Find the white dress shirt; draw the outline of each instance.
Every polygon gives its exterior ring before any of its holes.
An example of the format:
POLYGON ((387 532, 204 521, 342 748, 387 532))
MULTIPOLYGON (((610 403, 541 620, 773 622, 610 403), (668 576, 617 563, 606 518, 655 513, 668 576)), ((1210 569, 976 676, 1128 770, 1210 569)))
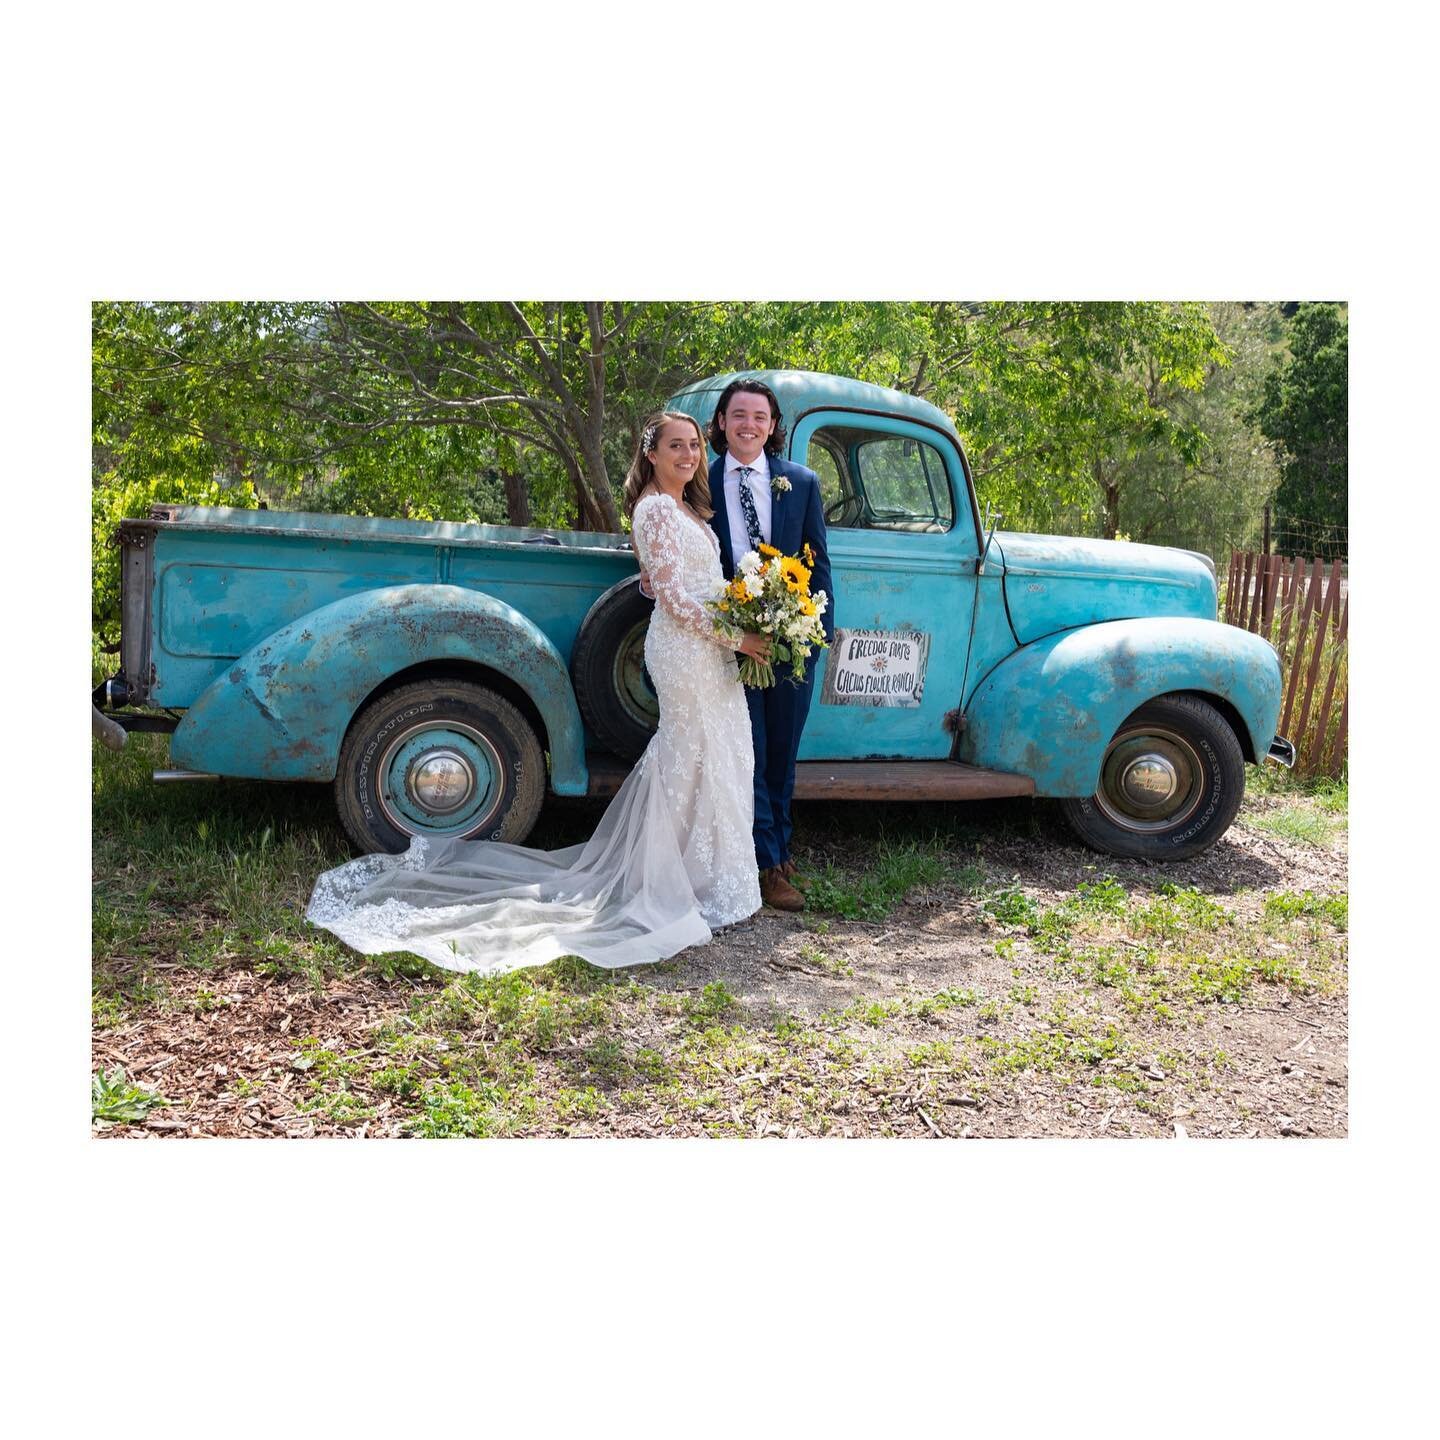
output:
MULTIPOLYGON (((734 564, 738 566, 740 559, 751 547, 739 494, 740 478, 738 472, 742 464, 732 453, 727 451, 723 481, 734 564)), ((762 538, 765 543, 772 543, 772 496, 769 480, 768 456, 763 452, 751 463, 752 473, 745 479, 754 500, 762 538)))

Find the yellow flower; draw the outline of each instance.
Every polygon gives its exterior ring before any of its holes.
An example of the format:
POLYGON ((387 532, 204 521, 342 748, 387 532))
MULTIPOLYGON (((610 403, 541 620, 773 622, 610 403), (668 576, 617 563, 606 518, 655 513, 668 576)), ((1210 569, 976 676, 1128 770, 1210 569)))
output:
POLYGON ((738 578, 732 583, 731 591, 735 598, 743 603, 751 599, 751 593, 744 579, 738 578))
POLYGON ((811 546, 808 542, 804 542, 802 549, 806 564, 813 567, 814 563, 814 554, 811 546))
POLYGON ((758 547, 758 550, 761 555, 772 557, 778 557, 781 553, 778 549, 762 542, 758 547))
POLYGON ((808 617, 813 617, 817 612, 817 607, 814 601, 807 598, 801 600, 800 608, 803 614, 808 617))
POLYGON ((717 609, 722 612, 729 612, 730 607, 727 601, 720 601, 717 605, 717 609))
POLYGON ((810 573, 800 561, 793 557, 785 557, 780 562, 781 575, 788 589, 793 593, 800 593, 808 587, 810 573))

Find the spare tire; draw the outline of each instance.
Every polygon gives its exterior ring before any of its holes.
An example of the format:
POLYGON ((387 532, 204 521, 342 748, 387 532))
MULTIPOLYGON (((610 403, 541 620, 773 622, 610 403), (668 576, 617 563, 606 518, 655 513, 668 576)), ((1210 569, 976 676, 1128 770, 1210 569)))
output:
POLYGON ((655 602, 640 593, 638 575, 618 583, 596 600, 583 621, 572 652, 571 677, 582 717, 604 748, 623 759, 633 761, 641 755, 658 725, 659 703, 644 664, 644 641, 655 602))

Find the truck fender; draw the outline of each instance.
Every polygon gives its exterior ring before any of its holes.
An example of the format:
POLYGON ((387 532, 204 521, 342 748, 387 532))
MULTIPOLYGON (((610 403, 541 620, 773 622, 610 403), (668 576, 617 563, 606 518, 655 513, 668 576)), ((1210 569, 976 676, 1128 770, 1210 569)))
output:
POLYGON ((539 737, 550 753, 551 787, 557 794, 584 795, 588 784, 582 722, 564 662, 554 644, 520 611, 485 593, 450 584, 413 584, 364 591, 313 610, 270 635, 239 658, 200 695, 171 737, 172 763, 184 768, 249 779, 333 780, 345 731, 362 703, 388 679, 421 663, 454 660, 487 666, 508 678, 532 700, 549 734, 539 737))
POLYGON ((1105 622, 1053 634, 1012 653, 984 678, 966 709, 958 757, 970 764, 1032 776, 1038 795, 1079 798, 1095 793, 1106 748, 1121 723, 1142 704, 1163 694, 1188 691, 1218 702, 1233 726, 1236 714, 1247 732, 1236 736, 1247 756, 1266 756, 1281 706, 1281 670, 1275 650, 1262 638, 1233 626, 1196 618, 1156 617, 1105 622))

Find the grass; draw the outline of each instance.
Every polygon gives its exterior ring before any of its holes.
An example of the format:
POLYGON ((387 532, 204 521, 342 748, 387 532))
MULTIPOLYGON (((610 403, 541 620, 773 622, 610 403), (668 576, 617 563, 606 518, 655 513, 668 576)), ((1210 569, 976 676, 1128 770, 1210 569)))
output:
MULTIPOLYGON (((1125 882, 1097 866, 1060 900, 1025 877, 985 871, 987 842, 1032 836, 1051 822, 1026 804, 975 820, 967 807, 808 809, 798 840, 809 907, 790 951, 841 997, 818 1014, 771 1004, 763 987, 692 980, 694 957, 681 957, 631 978, 571 960, 499 977, 455 976, 408 956, 361 958, 303 920, 315 874, 349 857, 325 787, 235 784, 154 787, 148 773, 166 763, 164 737, 134 736, 121 756, 102 751, 95 762, 92 1019, 106 1034, 158 1015, 190 1028, 234 1024, 246 1005, 233 980, 243 974, 316 995, 358 976, 385 1004, 362 1040, 306 1020, 280 1066, 236 1061, 226 1082, 235 1101, 263 1103, 284 1079, 288 1101, 327 1131, 373 1125, 423 1138, 644 1132, 924 1134, 912 1105, 921 1096, 933 1115, 966 1114, 1031 1078, 1080 1096, 1096 1087, 1143 1112, 1165 1086, 1212 1087, 1232 1059, 1204 1031, 1211 1018, 1270 998, 1325 995, 1343 982, 1348 905, 1345 895, 1287 888, 1249 901, 1174 883, 1125 882), (904 904, 943 913, 984 941, 998 971, 946 984, 894 983, 880 994, 856 979, 876 930, 904 904), (1141 1036, 1162 1034, 1163 1064, 1141 1036)), ((92 1081, 92 1111, 99 1126, 137 1125, 160 1109, 181 1116, 184 1104, 104 1069, 92 1081)), ((1340 829, 1349 803, 1346 786, 1279 787, 1266 780, 1247 824, 1294 807, 1340 829)), ((589 832, 597 810, 547 812, 534 843, 560 845, 589 832)))
POLYGON ((1324 848, 1345 830, 1348 820, 1348 775, 1338 780, 1323 777, 1312 779, 1297 777, 1277 766, 1269 765, 1253 771, 1247 789, 1251 794, 1274 802, 1257 811, 1249 817, 1249 823, 1259 830, 1293 843, 1324 848))

